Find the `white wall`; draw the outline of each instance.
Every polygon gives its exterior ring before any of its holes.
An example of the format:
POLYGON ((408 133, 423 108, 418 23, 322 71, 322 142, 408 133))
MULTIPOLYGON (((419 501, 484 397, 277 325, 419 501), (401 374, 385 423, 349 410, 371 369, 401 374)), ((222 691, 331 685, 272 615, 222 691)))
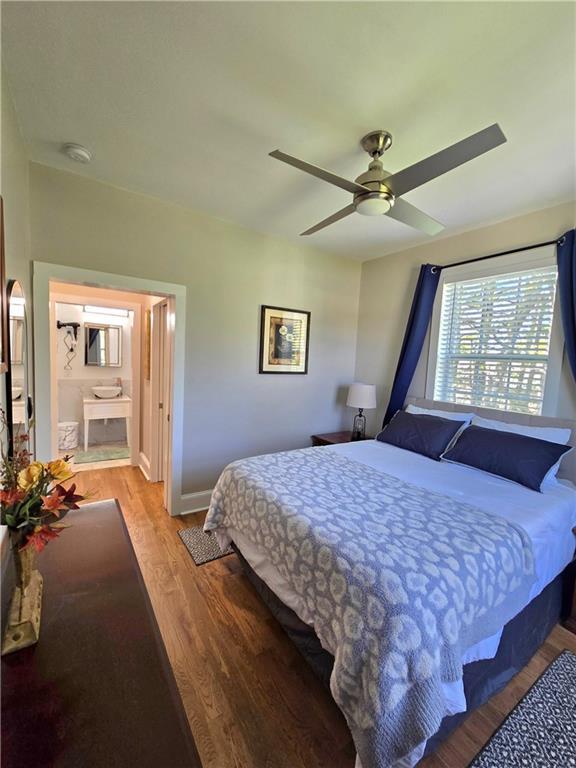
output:
MULTIPOLYGON (((420 266, 423 262, 443 265, 553 239, 575 225, 576 207, 575 203, 567 203, 439 241, 431 240, 429 244, 406 250, 364 263, 362 271, 358 333, 356 376, 357 380, 378 384, 379 409, 369 414, 369 429, 373 433, 380 428, 389 397, 420 266)), ((576 387, 566 361, 564 362, 557 415, 562 417, 576 419, 576 387)), ((410 390, 411 395, 422 398, 425 394, 425 378, 423 367, 420 365, 410 390)))
POLYGON ((31 164, 32 259, 181 284, 187 286, 187 305, 183 492, 202 491, 212 487, 221 469, 231 461, 243 456, 310 445, 310 434, 343 428, 352 415, 344 406, 345 390, 354 377, 358 303, 361 265, 356 261, 328 254, 303 245, 299 247, 187 209, 39 165, 31 164), (259 315, 262 303, 312 311, 309 375, 258 375, 259 315))
POLYGON ((65 344, 66 330, 62 329, 57 331, 57 367, 59 380, 64 379, 71 379, 102 380, 102 383, 114 382, 118 377, 129 386, 131 378, 131 334, 133 322, 132 317, 128 317, 94 314, 84 312, 83 304, 56 302, 56 319, 65 322, 76 322, 80 324, 78 331, 78 341, 75 351, 75 356, 70 362, 70 369, 66 368, 66 354, 68 350, 65 344), (105 367, 89 366, 85 364, 85 324, 99 324, 119 326, 122 334, 121 367, 105 367))

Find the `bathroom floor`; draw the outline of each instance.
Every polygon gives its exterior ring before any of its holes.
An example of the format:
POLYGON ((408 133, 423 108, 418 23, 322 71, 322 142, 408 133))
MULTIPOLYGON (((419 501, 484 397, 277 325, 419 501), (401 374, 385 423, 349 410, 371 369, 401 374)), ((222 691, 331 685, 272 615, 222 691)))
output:
POLYGON ((67 451, 63 450, 59 451, 59 455, 62 459, 66 455, 72 455, 72 466, 77 471, 92 469, 100 469, 113 467, 130 466, 130 452, 127 443, 107 443, 105 444, 97 444, 89 447, 88 451, 83 451, 80 447, 67 451))

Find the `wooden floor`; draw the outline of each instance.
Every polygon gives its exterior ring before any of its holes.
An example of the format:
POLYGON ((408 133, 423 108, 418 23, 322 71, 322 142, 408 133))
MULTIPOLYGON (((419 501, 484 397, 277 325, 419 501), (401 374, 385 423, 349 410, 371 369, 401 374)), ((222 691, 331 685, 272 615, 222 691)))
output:
MULTIPOLYGON (((260 601, 242 572, 235 554, 197 568, 176 533, 179 529, 202 523, 203 513, 170 519, 161 506, 161 486, 148 483, 137 468, 123 467, 82 472, 75 479, 82 492, 92 491, 92 500, 116 497, 120 501, 204 768, 353 768, 355 751, 344 718, 327 692, 260 601)), ((464 768, 543 670, 566 647, 576 652, 576 636, 557 626, 527 667, 498 695, 471 716, 434 755, 422 761, 417 768, 464 768)))

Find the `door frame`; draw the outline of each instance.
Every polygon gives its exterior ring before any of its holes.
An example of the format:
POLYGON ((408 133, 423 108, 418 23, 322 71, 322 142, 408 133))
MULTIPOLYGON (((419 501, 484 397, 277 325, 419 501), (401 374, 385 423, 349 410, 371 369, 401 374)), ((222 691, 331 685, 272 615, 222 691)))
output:
POLYGON ((162 440, 152 440, 150 448, 150 480, 155 481, 162 479, 165 473, 165 466, 170 467, 171 457, 171 447, 169 437, 169 427, 173 417, 172 398, 173 384, 172 379, 174 362, 173 347, 173 335, 174 331, 171 319, 174 314, 174 299, 166 296, 151 307, 151 350, 150 373, 150 429, 151 435, 162 436, 162 440), (164 325, 159 325, 160 314, 165 311, 164 325), (162 364, 165 359, 169 360, 165 369, 162 364), (162 401, 162 412, 157 406, 162 401), (162 446, 162 456, 160 452, 160 441, 162 446), (168 434, 164 433, 168 424, 168 434))
POLYGON ((168 513, 173 516, 182 512, 182 484, 184 397, 186 299, 186 289, 183 285, 44 262, 33 261, 34 372, 34 385, 36 456, 40 461, 52 460, 52 426, 55 407, 57 416, 56 391, 52 384, 51 367, 51 326, 55 316, 53 304, 50 300, 50 282, 54 281, 124 291, 169 297, 173 299, 172 388, 172 404, 170 424, 171 439, 169 443, 171 458, 171 472, 165 483, 165 496, 168 513))
MULTIPOLYGON (((132 415, 129 428, 130 460, 132 465, 137 466, 140 462, 139 448, 140 440, 141 386, 141 363, 142 304, 114 299, 98 298, 97 302, 99 306, 118 307, 133 312, 133 321, 131 329, 130 357, 131 383, 132 415)), ((58 452, 58 394, 54 384, 58 379, 56 368, 57 342, 57 333, 55 311, 55 303, 71 304, 71 296, 53 290, 50 295, 51 300, 50 317, 51 381, 52 388, 51 431, 51 455, 56 456, 58 452)), ((66 283, 77 287, 80 295, 83 287, 75 283, 66 283)), ((85 350, 79 349, 81 356, 85 350)))
MULTIPOLYGON (((161 359, 162 342, 166 343, 166 332, 164 338, 157 322, 159 307, 168 300, 163 298, 151 307, 151 327, 150 392, 150 435, 158 435, 163 427, 158 406, 159 401, 164 391, 164 382, 162 374, 161 359)), ((159 444, 158 440, 152 440, 150 448, 150 481, 155 482, 162 479, 162 470, 159 444)))

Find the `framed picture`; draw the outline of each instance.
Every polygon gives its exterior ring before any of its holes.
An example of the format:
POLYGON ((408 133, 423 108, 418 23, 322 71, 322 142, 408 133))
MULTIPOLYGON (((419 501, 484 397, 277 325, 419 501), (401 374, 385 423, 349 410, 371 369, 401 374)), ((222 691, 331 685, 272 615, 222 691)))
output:
POLYGON ((310 325, 310 312, 270 306, 262 306, 261 311, 260 360, 259 373, 275 373, 306 374, 308 370, 308 360, 310 325))

